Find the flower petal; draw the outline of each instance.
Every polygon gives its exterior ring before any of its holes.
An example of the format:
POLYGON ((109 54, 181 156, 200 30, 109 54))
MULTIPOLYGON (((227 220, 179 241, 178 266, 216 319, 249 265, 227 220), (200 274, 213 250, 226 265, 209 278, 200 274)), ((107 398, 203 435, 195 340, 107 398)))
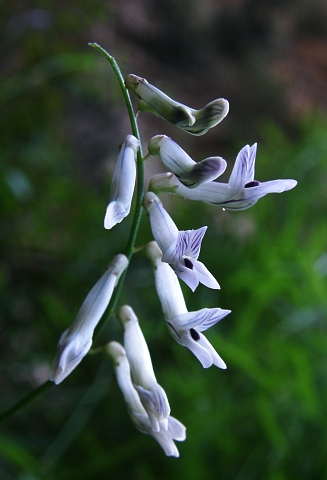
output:
POLYGON ((164 252, 172 245, 174 244, 178 237, 178 229, 177 227, 168 213, 163 207, 161 200, 152 192, 147 192, 144 198, 143 202, 144 206, 148 213, 150 220, 152 233, 161 250, 164 252))
POLYGON ((170 408, 166 393, 162 387, 158 384, 154 384, 150 390, 144 389, 143 387, 133 384, 140 398, 141 402, 147 413, 150 421, 151 425, 153 431, 158 432, 160 429, 167 430, 168 426, 168 417, 170 413, 170 408))
POLYGON ((119 223, 129 214, 130 208, 130 204, 128 205, 122 203, 116 200, 117 201, 111 201, 108 205, 106 211, 104 222, 104 226, 106 229, 110 229, 118 223, 119 223))
POLYGON ((163 255, 162 261, 172 264, 178 263, 179 259, 184 256, 190 257, 196 260, 199 255, 201 247, 201 243, 207 229, 207 225, 196 230, 179 231, 177 239, 163 255))
POLYGON ((181 176, 175 174, 181 183, 189 188, 196 188, 201 184, 210 182, 214 180, 223 173, 227 165, 224 159, 220 157, 210 157, 195 164, 193 168, 190 172, 186 173, 181 176))
POLYGON ((184 441, 186 438, 186 429, 184 425, 179 421, 175 418, 170 416, 168 422, 168 430, 171 435, 172 438, 177 441, 184 441))
POLYGON ((233 199, 225 202, 220 203, 219 205, 226 209, 231 210, 243 210, 247 209, 251 207, 261 198, 266 195, 270 193, 281 193, 285 191, 289 190, 293 188, 297 185, 297 181, 290 179, 283 180, 276 180, 259 183, 252 187, 247 187, 243 189, 242 195, 238 198, 233 199))
POLYGON ((172 456, 179 457, 179 452, 173 440, 182 441, 186 439, 186 429, 183 424, 173 417, 169 416, 165 424, 165 430, 162 427, 163 422, 159 422, 159 431, 153 431, 149 418, 140 400, 139 396, 132 383, 129 364, 124 347, 117 342, 110 342, 107 346, 106 350, 114 362, 116 376, 118 384, 121 390, 128 409, 129 414, 135 426, 141 433, 152 435, 162 448, 167 456, 172 456))
POLYGON ((86 336, 78 332, 71 334, 68 328, 60 337, 57 347, 57 352, 56 357, 53 363, 53 372, 50 377, 53 382, 58 385, 71 373, 82 360, 88 352, 92 344, 92 336, 86 336))
POLYGON ((156 380, 149 351, 137 318, 131 307, 125 305, 118 310, 117 315, 123 326, 124 332, 124 344, 127 356, 131 369, 131 376, 133 384, 139 395, 141 402, 149 417, 150 422, 154 431, 158 431, 162 428, 167 428, 167 419, 170 412, 170 408, 166 393, 156 380))
POLYGON ((151 155, 159 155, 164 165, 170 170, 174 173, 178 175, 182 175, 192 169, 195 163, 187 153, 175 142, 171 138, 164 135, 157 135, 151 138, 148 144, 148 150, 151 155))
POLYGON ((140 110, 151 112, 164 119, 182 128, 193 124, 195 120, 190 108, 174 100, 157 88, 151 84, 145 79, 133 74, 129 74, 125 80, 126 87, 134 93, 140 100, 138 105, 140 110))
POLYGON ((175 175, 169 172, 168 173, 158 174, 152 177, 150 181, 149 187, 153 192, 158 193, 165 192, 178 195, 186 199, 197 201, 202 201, 206 203, 213 204, 219 202, 223 202, 229 195, 230 191, 228 184, 216 182, 203 183, 194 189, 190 189, 181 184, 175 175))
POLYGON ((250 182, 253 181, 255 172, 255 164, 257 149, 257 143, 254 143, 249 149, 249 155, 247 161, 247 176, 245 181, 245 185, 246 184, 250 182))
POLYGON ((109 201, 105 216, 104 223, 105 228, 108 229, 119 223, 129 214, 135 185, 136 173, 136 157, 139 146, 139 140, 132 135, 128 135, 123 142, 114 170, 110 192, 109 201))
POLYGON ((194 293, 200 282, 198 276, 193 269, 191 269, 182 264, 182 262, 179 262, 175 267, 175 271, 176 275, 188 285, 194 293))
POLYGON ((189 349, 196 357, 202 364, 203 368, 207 368, 211 367, 213 363, 213 359, 211 353, 203 346, 197 341, 192 337, 199 334, 193 330, 188 331, 183 331, 181 336, 180 343, 189 349))
POLYGON ((187 330, 192 328, 198 331, 204 331, 211 327, 217 323, 232 311, 219 308, 204 308, 194 312, 188 312, 172 318, 169 320, 171 324, 180 329, 187 330))
POLYGON ((194 265, 195 274, 196 273, 200 283, 201 283, 209 288, 214 289, 220 289, 220 285, 219 284, 215 278, 209 271, 202 262, 197 261, 194 265))
POLYGON ((249 145, 244 146, 238 154, 228 183, 229 191, 229 199, 235 197, 239 195, 247 182, 249 178, 248 171, 248 161, 250 153, 250 149, 249 145))
POLYGON ((179 457, 179 453, 177 448, 173 441, 173 440, 180 441, 184 441, 186 437, 186 429, 184 425, 175 418, 170 416, 168 420, 168 431, 166 432, 161 431, 157 433, 153 432, 152 436, 154 437, 163 449, 166 455, 169 456, 179 457))
POLYGON ((152 263, 154 269, 156 290, 161 302, 163 312, 166 319, 186 313, 187 310, 183 294, 177 277, 170 265, 161 261, 162 253, 156 242, 152 241, 147 244, 145 251, 152 263))
POLYGON ((207 339, 202 333, 198 333, 200 337, 197 343, 207 350, 210 354, 212 358, 212 364, 222 369, 226 369, 227 367, 225 363, 218 354, 211 344, 207 339))
POLYGON ((108 266, 105 272, 92 288, 86 297, 73 323, 61 336, 58 343, 56 356, 53 362, 53 369, 50 378, 54 383, 59 384, 74 370, 88 352, 92 344, 93 331, 102 317, 108 305, 115 287, 120 276, 128 264, 128 260, 125 255, 119 254, 114 257, 112 261, 108 266))
POLYGON ((211 128, 215 126, 219 123, 225 118, 228 113, 229 109, 229 102, 225 99, 221 98, 213 101, 208 104, 200 110, 191 110, 196 120, 193 125, 184 128, 185 131, 191 134, 199 136, 204 134, 211 128))
POLYGON ((203 183, 194 189, 190 189, 181 184, 177 178, 170 173, 155 175, 150 182, 150 188, 157 193, 164 192, 176 194, 190 200, 203 202, 219 206, 227 210, 242 210, 247 209, 254 205, 260 198, 270 193, 280 193, 292 189, 297 185, 297 181, 292 179, 281 179, 264 182, 260 182, 253 180, 254 170, 254 163, 256 148, 256 143, 251 147, 246 146, 242 149, 239 154, 232 173, 229 184, 215 182, 203 183))
POLYGON ((222 174, 228 164, 220 157, 210 157, 197 163, 191 159, 187 153, 177 144, 170 138, 164 135, 158 135, 149 140, 148 146, 148 150, 151 155, 159 155, 163 163, 170 171, 174 173, 181 183, 189 188, 194 188, 203 183, 212 181, 222 174))
POLYGON ((131 74, 126 77, 125 82, 126 87, 133 92, 139 99, 138 106, 139 110, 151 112, 177 126, 189 133, 195 135, 202 135, 223 120, 229 110, 229 104, 227 100, 223 99, 217 99, 211 102, 201 109, 196 110, 186 106, 172 99, 160 90, 149 83, 146 79, 131 74))

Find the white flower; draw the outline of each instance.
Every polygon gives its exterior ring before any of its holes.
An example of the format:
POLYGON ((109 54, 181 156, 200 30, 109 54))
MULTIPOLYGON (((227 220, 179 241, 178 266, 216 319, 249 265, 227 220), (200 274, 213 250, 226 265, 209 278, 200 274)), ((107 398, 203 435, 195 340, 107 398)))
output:
POLYGON ((196 230, 179 231, 170 216, 164 208, 159 198, 152 192, 148 192, 144 198, 144 204, 149 216, 153 235, 160 248, 163 253, 162 261, 170 264, 178 277, 182 279, 194 292, 197 287, 200 282, 209 288, 218 289, 221 288, 216 280, 203 264, 197 260, 200 252, 201 242, 207 228, 206 226, 196 230))
POLYGON ((212 182, 200 185, 195 189, 191 190, 182 185, 175 176, 170 173, 155 175, 150 182, 149 188, 157 193, 162 192, 167 192, 176 194, 190 200, 196 200, 219 206, 225 209, 232 210, 243 210, 251 207, 262 197, 270 193, 280 193, 294 188, 297 184, 296 180, 290 179, 282 179, 264 182, 260 182, 254 179, 254 168, 257 144, 251 146, 247 145, 242 148, 237 157, 228 183, 212 182))
POLYGON ((57 353, 53 363, 53 371, 50 380, 57 384, 61 383, 75 368, 81 361, 88 352, 92 344, 93 332, 98 323, 105 311, 111 298, 114 289, 120 276, 128 264, 128 260, 123 253, 115 256, 102 276, 89 292, 84 301, 73 323, 60 337, 57 347, 57 353))
POLYGON ((145 79, 133 74, 126 76, 125 83, 126 87, 134 93, 139 99, 138 106, 139 110, 151 112, 184 130, 189 133, 197 136, 205 134, 208 130, 222 121, 228 113, 229 109, 229 105, 228 101, 222 98, 214 100, 198 111, 172 99, 150 83, 145 79))
POLYGON ((126 405, 131 419, 138 430, 142 433, 152 435, 162 448, 167 456, 179 457, 179 453, 174 441, 184 441, 186 437, 186 427, 174 417, 168 416, 168 428, 157 431, 153 431, 148 415, 141 402, 139 396, 132 383, 129 362, 127 358, 125 349, 117 342, 110 342, 107 346, 107 351, 111 357, 114 363, 117 381, 120 388, 123 394, 126 405))
POLYGON ((104 225, 106 229, 110 229, 115 225, 120 222, 129 214, 135 185, 136 173, 136 157, 139 146, 139 140, 132 135, 128 135, 122 144, 118 158, 114 170, 110 192, 109 201, 104 220, 104 225))
POLYGON ((153 431, 158 432, 162 429, 167 431, 168 425, 168 419, 170 412, 170 406, 165 392, 161 386, 157 383, 153 368, 149 351, 135 314, 131 307, 127 306, 123 306, 118 310, 117 315, 123 326, 124 332, 124 345, 129 363, 131 367, 131 376, 134 387, 138 393, 141 402, 147 413, 153 431))
POLYGON ((170 138, 164 135, 158 135, 152 138, 151 138, 148 144, 148 150, 151 155, 159 155, 164 165, 172 172, 173 172, 180 182, 188 188, 195 188, 200 184, 209 182, 215 179, 225 171, 227 164, 225 160, 220 157, 210 157, 205 159, 198 163, 194 162, 184 150, 170 138))
POLYGON ((162 254, 156 242, 150 242, 146 248, 146 252, 152 263, 154 269, 156 289, 162 306, 164 316, 171 334, 176 341, 190 350, 198 359, 205 368, 215 365, 220 368, 225 369, 226 365, 207 339, 201 332, 206 330, 217 323, 231 311, 219 308, 206 308, 193 312, 188 312, 180 285, 177 278, 170 267, 165 263, 161 261, 162 254))

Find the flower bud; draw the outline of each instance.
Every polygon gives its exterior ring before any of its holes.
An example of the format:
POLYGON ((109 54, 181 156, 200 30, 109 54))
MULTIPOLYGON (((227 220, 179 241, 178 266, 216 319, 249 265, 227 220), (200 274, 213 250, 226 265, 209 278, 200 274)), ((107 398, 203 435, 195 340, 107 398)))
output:
POLYGON ((196 110, 176 101, 172 99, 145 79, 133 74, 129 74, 125 80, 126 87, 134 93, 139 98, 138 106, 139 110, 150 112, 181 128, 186 132, 195 135, 202 135, 210 129, 222 121, 229 111, 229 105, 228 101, 222 98, 214 100, 201 109, 196 110))
POLYGON ((128 135, 125 139, 121 147, 119 155, 114 170, 110 192, 109 203, 105 214, 104 225, 106 229, 110 229, 115 225, 120 222, 129 214, 135 185, 136 173, 136 158, 139 145, 139 140, 132 135, 128 135))
POLYGON ((88 352, 92 344, 93 332, 99 321, 103 315, 108 305, 115 287, 120 276, 129 263, 126 255, 120 254, 115 256, 103 275, 93 287, 85 299, 73 323, 61 336, 58 343, 56 356, 53 363, 53 371, 50 380, 57 384, 61 383, 75 368, 81 361, 88 352))
POLYGON ((225 171, 227 164, 225 160, 220 157, 210 157, 198 162, 193 161, 183 149, 170 138, 164 135, 158 135, 149 140, 148 146, 148 150, 151 155, 159 155, 163 163, 178 179, 183 185, 189 188, 195 188, 203 183, 207 183, 215 179, 225 171))

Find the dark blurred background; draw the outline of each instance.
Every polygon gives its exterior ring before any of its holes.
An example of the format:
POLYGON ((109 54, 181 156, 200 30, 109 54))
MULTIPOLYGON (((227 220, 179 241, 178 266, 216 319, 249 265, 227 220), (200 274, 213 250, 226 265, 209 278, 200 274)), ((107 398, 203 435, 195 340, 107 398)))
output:
MULTIPOLYGON (((47 380, 59 335, 71 324, 86 294, 114 255, 125 248, 131 217, 108 232, 102 226, 118 146, 131 129, 118 84, 105 58, 87 45, 96 41, 116 58, 123 72, 141 75, 179 101, 198 109, 215 98, 224 97, 230 101, 230 113, 222 123, 202 137, 193 137, 147 113, 138 117, 145 150, 150 136, 163 133, 173 137, 196 161, 215 154, 225 157, 230 171, 240 147, 258 142, 256 178, 263 181, 278 178, 295 178, 299 185, 292 191, 263 198, 252 209, 242 212, 225 212, 211 206, 163 196, 164 201, 180 230, 208 226, 200 257, 223 287, 219 293, 200 286, 193 295, 183 286, 189 310, 218 306, 231 309, 232 313, 208 332, 208 337, 228 365, 227 371, 204 369, 189 351, 176 344, 167 331, 155 291, 150 266, 141 252, 133 257, 120 303, 130 303, 138 315, 151 352, 158 381, 166 389, 174 415, 187 426, 187 440, 179 445, 180 459, 166 458, 154 440, 137 432, 130 422, 109 361, 98 355, 88 356, 63 384, 48 391, 1 426, 0 439, 0 478, 6 480, 99 479, 120 478, 138 480, 166 479, 273 480, 327 478, 327 341, 326 332, 327 288, 327 5, 325 0, 193 0, 69 1, 1 2, 0 75, 0 155, 1 249, 0 282, 1 348, 0 403, 2 412, 47 380)), ((115 320, 108 322, 99 344, 112 339, 122 340, 120 329, 115 320)), ((149 224, 143 218, 138 245, 151 239, 149 224)), ((147 177, 163 168, 155 159, 146 164, 147 177)))

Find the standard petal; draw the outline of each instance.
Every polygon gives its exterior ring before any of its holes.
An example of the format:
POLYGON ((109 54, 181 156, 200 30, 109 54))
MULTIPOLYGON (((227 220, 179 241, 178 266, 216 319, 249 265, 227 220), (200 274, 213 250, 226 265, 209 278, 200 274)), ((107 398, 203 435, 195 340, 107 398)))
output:
POLYGON ((250 182, 253 181, 255 172, 255 164, 257 149, 257 143, 254 143, 249 149, 249 153, 247 161, 247 175, 245 181, 245 185, 250 182))
POLYGON ((249 145, 244 146, 238 154, 228 183, 229 191, 229 198, 233 199, 231 198, 238 196, 244 187, 248 178, 248 160, 250 153, 250 149, 249 145))
POLYGON ((207 229, 207 225, 196 230, 179 231, 178 236, 174 244, 165 252, 163 256, 162 261, 172 264, 177 264, 180 258, 184 256, 190 257, 196 260, 198 257, 200 252, 202 240, 207 229))
POLYGON ((167 420, 170 413, 170 408, 167 396, 163 388, 158 384, 154 384, 150 390, 145 389, 140 386, 134 384, 134 386, 139 395, 142 404, 148 415, 151 424, 152 430, 158 432, 161 428, 167 431, 168 425, 167 420))
POLYGON ((217 323, 232 311, 219 308, 204 308, 194 312, 188 312, 178 316, 174 317, 169 320, 171 324, 180 329, 188 330, 195 327, 197 331, 204 331, 211 327, 217 323))

